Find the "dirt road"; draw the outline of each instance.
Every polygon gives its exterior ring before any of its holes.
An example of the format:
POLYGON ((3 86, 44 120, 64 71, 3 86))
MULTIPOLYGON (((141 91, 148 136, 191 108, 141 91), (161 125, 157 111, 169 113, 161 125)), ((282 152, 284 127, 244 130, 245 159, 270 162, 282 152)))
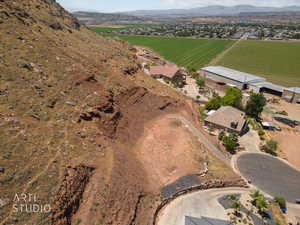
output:
POLYGON ((230 159, 224 154, 214 145, 189 121, 182 117, 177 117, 173 116, 169 118, 180 120, 178 121, 182 122, 185 126, 186 125, 189 130, 199 139, 199 141, 203 143, 207 149, 211 151, 217 158, 223 161, 226 165, 231 166, 230 159))

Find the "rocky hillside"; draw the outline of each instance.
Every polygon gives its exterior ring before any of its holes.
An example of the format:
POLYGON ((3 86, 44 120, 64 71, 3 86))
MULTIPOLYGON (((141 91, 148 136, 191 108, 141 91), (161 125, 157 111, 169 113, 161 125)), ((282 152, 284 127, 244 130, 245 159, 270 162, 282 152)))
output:
POLYGON ((143 124, 147 121, 167 113, 180 111, 182 109, 190 110, 174 91, 164 88, 141 72, 131 47, 127 44, 118 40, 103 38, 88 30, 53 0, 0 0, 0 161, 0 224, 80 224, 83 219, 85 224, 150 224, 155 202, 155 193, 145 193, 147 181, 142 167, 130 149, 143 132, 143 124), (33 209, 34 203, 38 208, 33 209))
MULTIPOLYGON (((160 201, 159 190, 167 183, 189 173, 199 173, 199 166, 207 152, 196 138, 189 134, 185 127, 177 121, 169 121, 166 115, 181 116, 196 124, 197 112, 194 108, 193 104, 172 90, 141 72, 133 48, 120 40, 101 37, 87 29, 53 0, 0 0, 0 225, 20 224, 59 225, 81 224, 88 225, 125 225, 152 224, 156 208, 160 201), (172 154, 179 159, 179 163, 168 159, 172 154), (154 123, 158 118, 165 118, 159 123, 154 123), (164 129, 159 129, 160 123, 165 124, 164 129), (169 141, 161 144, 156 140, 169 141), (173 138, 180 134, 182 138, 173 138), (188 161, 192 157, 193 165, 188 161), (180 160, 185 160, 183 165, 180 160)), ((227 169, 222 169, 221 177, 233 173, 227 169)), ((213 160, 215 172, 221 163, 213 160)))

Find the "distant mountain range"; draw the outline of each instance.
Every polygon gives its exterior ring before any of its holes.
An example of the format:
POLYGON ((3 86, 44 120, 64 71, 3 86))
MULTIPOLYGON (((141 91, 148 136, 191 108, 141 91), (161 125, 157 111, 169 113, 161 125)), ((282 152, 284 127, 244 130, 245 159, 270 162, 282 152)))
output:
POLYGON ((91 12, 79 11, 77 12, 73 12, 72 14, 80 21, 88 25, 89 24, 96 24, 115 23, 119 23, 144 22, 146 21, 146 19, 135 16, 125 14, 113 13, 105 13, 91 12))
POLYGON ((200 7, 188 9, 180 9, 158 10, 141 10, 119 13, 121 14, 134 16, 141 17, 163 17, 167 18, 174 17, 174 18, 179 17, 187 17, 208 16, 223 16, 238 15, 242 13, 252 13, 265 12, 267 13, 272 12, 276 13, 283 12, 300 12, 300 6, 276 7, 258 7, 250 5, 238 5, 230 7, 223 6, 219 5, 212 5, 214 6, 200 7))

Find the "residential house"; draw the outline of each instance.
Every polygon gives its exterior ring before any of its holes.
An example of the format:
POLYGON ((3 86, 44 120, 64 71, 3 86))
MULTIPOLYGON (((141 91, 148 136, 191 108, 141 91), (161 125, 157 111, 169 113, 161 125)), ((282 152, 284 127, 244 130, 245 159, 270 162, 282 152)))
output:
POLYGON ((229 106, 220 107, 217 111, 210 115, 205 119, 205 125, 209 127, 216 128, 231 133, 235 133, 239 135, 242 135, 247 131, 248 127, 247 121, 245 119, 245 113, 233 107, 229 106))

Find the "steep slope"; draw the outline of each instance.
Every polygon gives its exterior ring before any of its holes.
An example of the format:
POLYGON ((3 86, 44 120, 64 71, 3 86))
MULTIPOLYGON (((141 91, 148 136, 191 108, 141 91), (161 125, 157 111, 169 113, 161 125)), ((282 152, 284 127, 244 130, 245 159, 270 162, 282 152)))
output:
POLYGON ((85 188, 92 173, 98 178, 97 183, 105 201, 117 201, 113 208, 120 211, 117 216, 109 207, 114 202, 106 202, 104 207, 111 215, 99 216, 105 221, 110 220, 116 224, 129 224, 136 219, 136 205, 140 200, 145 182, 143 170, 128 148, 142 131, 142 123, 164 111, 163 108, 177 103, 169 98, 156 96, 138 84, 150 85, 152 81, 147 81, 140 72, 134 55, 127 44, 116 40, 102 38, 79 25, 78 21, 71 16, 52 0, 0 1, 0 48, 1 104, 0 108, 1 124, 1 151, 0 166, 1 211, 0 218, 1 224, 31 224, 35 222, 39 224, 71 224, 72 215, 77 211, 85 188), (37 201, 14 198, 23 193, 37 195, 37 201), (24 211, 32 211, 32 204, 37 204, 40 208, 39 213, 28 213, 24 211), (50 214, 42 210, 50 203, 52 209, 50 214), (29 209, 21 208, 21 204, 28 205, 29 209), (92 171, 101 171, 100 175, 92 171), (129 163, 123 165, 124 160, 129 163), (12 208, 13 204, 18 209, 12 208), (144 113, 142 117, 137 115, 144 113))
MULTIPOLYGON (((82 26, 53 0, 0 0, 0 166, 0 224, 113 224, 117 225, 152 224, 156 204, 160 201, 159 190, 166 183, 154 181, 158 176, 151 176, 152 170, 147 167, 147 159, 143 157, 147 150, 139 145, 141 138, 149 139, 151 124, 171 114, 184 117, 196 123, 197 114, 192 103, 187 101, 175 91, 167 88, 141 72, 136 58, 128 44, 117 40, 100 37, 82 26)), ((178 178, 174 174, 198 173, 201 168, 196 162, 187 168, 179 168, 177 163, 169 160, 167 170, 157 163, 155 172, 167 171, 167 176, 174 180, 178 178)), ((186 137, 194 153, 179 152, 183 155, 199 154, 199 149, 204 147, 194 138, 187 136, 184 126, 177 126, 178 131, 182 130, 182 137, 186 137)), ((168 130, 165 146, 176 145, 178 140, 172 140, 172 134, 168 130)), ((206 150, 202 149, 198 161, 203 162, 206 150)), ((169 156, 178 154, 171 151, 169 156)), ((156 134, 163 137, 165 133, 156 134)), ((155 156, 159 158, 159 151, 155 156)))

